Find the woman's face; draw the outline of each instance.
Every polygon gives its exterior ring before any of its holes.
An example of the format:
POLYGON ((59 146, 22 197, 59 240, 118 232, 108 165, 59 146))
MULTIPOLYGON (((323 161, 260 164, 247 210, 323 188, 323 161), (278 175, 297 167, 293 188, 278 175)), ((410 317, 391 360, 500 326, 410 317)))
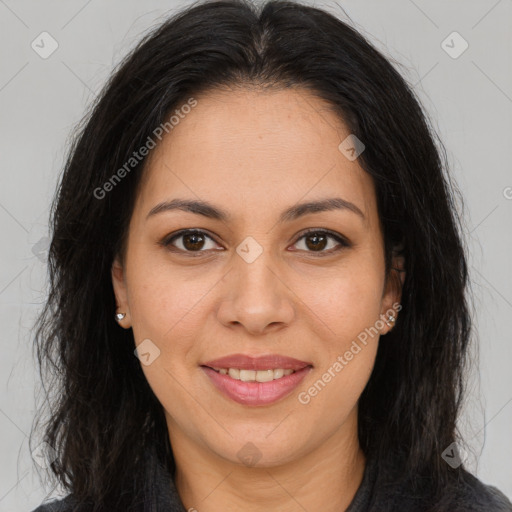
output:
POLYGON ((400 298, 391 284, 385 286, 384 248, 372 180, 349 151, 338 149, 350 132, 326 105, 304 89, 263 92, 240 90, 236 92, 212 92, 199 97, 162 140, 150 156, 131 219, 125 259, 114 262, 112 275, 119 311, 128 313, 120 325, 132 328, 145 376, 164 409, 174 450, 187 444, 209 454, 237 463, 269 466, 292 461, 313 452, 334 436, 354 440, 357 422, 357 402, 372 372, 380 335, 387 332, 386 314, 400 298), (195 211, 169 206, 175 201, 206 203, 195 211), (329 201, 332 207, 301 208, 302 204, 329 201), (178 234, 182 230, 199 230, 199 234, 178 234), (213 362, 233 355, 232 361, 213 362))

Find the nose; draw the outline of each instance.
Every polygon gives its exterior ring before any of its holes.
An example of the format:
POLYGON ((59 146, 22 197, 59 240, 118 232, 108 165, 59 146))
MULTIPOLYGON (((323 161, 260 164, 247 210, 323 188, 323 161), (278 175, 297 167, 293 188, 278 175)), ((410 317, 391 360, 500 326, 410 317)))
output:
POLYGON ((254 261, 248 262, 237 254, 234 255, 233 269, 223 278, 223 284, 221 302, 217 311, 219 321, 224 325, 229 327, 240 325, 248 332, 254 335, 260 335, 271 331, 278 330, 290 325, 295 315, 293 300, 294 295, 286 278, 278 269, 279 265, 273 260, 269 250, 264 250, 254 261))

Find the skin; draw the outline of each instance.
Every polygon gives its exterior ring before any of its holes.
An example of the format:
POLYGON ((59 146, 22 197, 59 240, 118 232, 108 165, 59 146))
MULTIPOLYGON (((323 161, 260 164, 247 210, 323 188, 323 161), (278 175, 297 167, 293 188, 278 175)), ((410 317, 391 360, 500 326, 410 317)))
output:
MULTIPOLYGON (((329 106, 305 90, 260 91, 252 89, 214 90, 196 98, 198 103, 151 153, 130 222, 126 252, 112 263, 112 279, 119 311, 127 313, 120 325, 132 329, 136 345, 148 338, 161 352, 149 365, 141 365, 147 379, 165 411, 169 434, 177 466, 175 483, 185 507, 204 512, 223 510, 265 511, 346 510, 361 482, 366 462, 357 437, 357 402, 372 372, 380 337, 391 329, 385 323, 354 358, 306 404, 298 402, 298 394, 310 388, 346 352, 358 335, 385 315, 401 299, 397 280, 385 279, 384 246, 373 181, 357 162, 348 160, 337 147, 351 133, 329 106), (218 392, 200 366, 205 361, 235 353, 258 355, 277 353, 310 362, 314 367, 292 394, 268 406, 247 406, 233 401, 218 392), (355 204, 366 215, 364 220, 348 209, 313 213, 279 224, 280 212, 298 203, 338 196, 355 204), (176 209, 146 217, 157 203, 175 198, 203 199, 227 211, 233 217, 227 222, 176 209), (323 257, 319 254, 341 245, 330 237, 318 250, 302 232, 309 228, 332 230, 353 244, 323 257), (255 239, 264 252, 249 264, 235 250, 248 236, 255 239), (180 229, 206 230, 206 238, 188 241, 182 236, 167 248, 158 242, 180 229), (238 455, 250 440, 260 457, 256 464, 243 464, 238 455)), ((403 268, 403 261, 395 258, 392 267, 403 268)))

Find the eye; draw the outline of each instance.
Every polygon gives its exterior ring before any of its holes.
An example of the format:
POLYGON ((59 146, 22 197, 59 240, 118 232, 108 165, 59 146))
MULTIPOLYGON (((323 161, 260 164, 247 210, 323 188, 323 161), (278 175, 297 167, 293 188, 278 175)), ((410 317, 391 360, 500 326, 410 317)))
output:
POLYGON ((172 250, 170 246, 174 247, 179 250, 172 252, 185 252, 189 253, 198 252, 204 252, 208 250, 215 250, 212 246, 208 248, 208 244, 204 241, 209 240, 215 243, 213 239, 203 231, 199 230, 184 230, 165 238, 161 243, 164 246, 172 250))
POLYGON ((304 240, 304 245, 305 249, 299 249, 308 252, 319 253, 320 256, 331 254, 347 247, 351 246, 350 242, 338 234, 322 229, 310 229, 301 236, 295 244, 296 245, 302 240, 304 240), (330 247, 329 250, 324 250, 329 244, 328 239, 334 240, 338 244, 330 247))
MULTIPOLYGON (((196 230, 183 230, 166 237, 159 243, 173 252, 178 252, 187 253, 194 256, 198 253, 214 250, 220 250, 215 248, 216 241, 204 231, 195 229, 196 230), (208 246, 208 239, 213 245, 208 246)), ((307 252, 317 253, 321 256, 331 254, 340 250, 351 246, 351 243, 339 234, 322 229, 311 229, 302 234, 295 244, 296 245, 303 240, 305 249, 298 248, 307 252), (325 250, 329 244, 329 240, 333 240, 338 243, 325 250)))

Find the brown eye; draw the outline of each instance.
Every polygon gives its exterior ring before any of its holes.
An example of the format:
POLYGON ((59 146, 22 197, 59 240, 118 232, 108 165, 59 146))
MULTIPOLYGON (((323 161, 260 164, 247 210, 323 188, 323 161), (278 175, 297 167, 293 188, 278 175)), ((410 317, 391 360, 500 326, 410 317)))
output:
POLYGON ((165 239, 162 243, 164 246, 169 248, 172 246, 183 252, 206 252, 207 250, 215 248, 216 245, 212 238, 202 231, 196 230, 186 230, 173 235, 165 239), (213 241, 213 246, 208 247, 207 240, 213 241))
POLYGON ((188 250, 200 250, 203 246, 205 237, 201 234, 193 233, 183 235, 183 246, 188 250))
POLYGON ((323 230, 310 230, 301 236, 295 245, 299 245, 299 241, 304 240, 304 248, 299 248, 300 250, 304 250, 307 252, 314 252, 324 254, 329 254, 345 247, 349 247, 350 243, 342 238, 342 237, 333 233, 323 230), (329 240, 334 240, 338 244, 331 244, 329 247, 329 240), (325 250, 327 246, 329 248, 325 250))
POLYGON ((326 247, 328 238, 327 236, 323 234, 313 233, 305 237, 307 247, 312 250, 322 250, 326 247))

